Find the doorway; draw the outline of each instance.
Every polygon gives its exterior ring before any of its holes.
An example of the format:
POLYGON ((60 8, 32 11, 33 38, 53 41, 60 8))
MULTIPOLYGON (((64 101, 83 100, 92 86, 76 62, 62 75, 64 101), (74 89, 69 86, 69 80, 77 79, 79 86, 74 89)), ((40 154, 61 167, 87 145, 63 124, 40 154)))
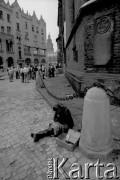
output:
POLYGON ((10 57, 7 59, 8 63, 8 67, 10 67, 14 65, 13 59, 14 58, 10 57))

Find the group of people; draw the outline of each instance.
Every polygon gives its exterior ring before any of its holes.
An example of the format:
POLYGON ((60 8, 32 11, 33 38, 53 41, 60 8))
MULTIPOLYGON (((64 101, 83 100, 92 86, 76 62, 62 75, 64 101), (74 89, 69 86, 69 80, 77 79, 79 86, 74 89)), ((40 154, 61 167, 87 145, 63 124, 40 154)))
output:
POLYGON ((49 77, 55 77, 55 68, 52 64, 52 67, 50 64, 48 70, 49 73, 49 77))
POLYGON ((41 65, 40 67, 41 73, 42 71, 43 79, 45 79, 47 77, 55 77, 55 75, 56 67, 54 65, 50 65, 50 63, 48 67, 45 65, 41 65))
POLYGON ((38 71, 38 67, 36 66, 31 66, 33 65, 29 66, 25 65, 23 68, 22 66, 20 70, 21 76, 21 82, 24 83, 29 83, 29 80, 32 79, 36 79, 36 72, 38 71))
POLYGON ((36 73, 39 69, 42 73, 43 79, 46 79, 46 77, 55 77, 55 75, 56 67, 53 65, 49 65, 48 67, 44 64, 43 64, 39 66, 28 65, 20 66, 21 65, 12 66, 7 69, 8 71, 9 78, 10 82, 12 82, 15 75, 16 79, 21 79, 21 82, 24 83, 29 83, 29 80, 32 79, 36 79, 36 73))
POLYGON ((21 77, 21 82, 24 83, 29 83, 29 80, 32 79, 36 79, 36 72, 38 71, 38 67, 34 66, 31 65, 31 66, 26 65, 21 67, 18 65, 17 65, 14 67, 12 66, 7 69, 9 77, 10 82, 14 82, 13 81, 15 75, 16 79, 20 79, 21 77))

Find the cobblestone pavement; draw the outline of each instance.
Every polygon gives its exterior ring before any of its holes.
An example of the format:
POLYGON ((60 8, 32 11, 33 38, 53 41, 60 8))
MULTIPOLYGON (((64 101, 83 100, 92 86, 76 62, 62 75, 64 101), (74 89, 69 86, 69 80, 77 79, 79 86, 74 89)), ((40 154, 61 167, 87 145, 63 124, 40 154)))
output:
MULTIPOLYGON (((30 136, 30 132, 36 132, 43 129, 47 127, 48 123, 52 122, 53 112, 51 108, 35 89, 35 82, 33 80, 29 83, 24 84, 19 81, 21 80, 16 80, 10 83, 7 79, 0 81, 0 180, 47 180, 47 173, 49 169, 48 164, 48 158, 60 158, 60 162, 62 162, 63 158, 68 158, 63 168, 67 174, 63 173, 63 175, 59 172, 59 179, 61 180, 66 178, 72 164, 76 162, 82 167, 82 172, 85 176, 85 163, 97 162, 84 156, 82 152, 77 148, 74 152, 70 152, 64 149, 57 146, 56 141, 54 137, 50 138, 46 138, 42 140, 37 143, 33 143, 32 139, 30 136)), ((97 179, 95 173, 95 168, 90 168, 90 179, 92 180, 97 179)), ((117 165, 119 176, 120 170, 120 163, 119 159, 113 162, 117 165)), ((80 172, 74 173, 74 177, 78 176, 80 180, 81 174, 81 168, 80 172)), ((101 174, 105 173, 105 167, 101 169, 101 174)), ((108 161, 104 161, 105 164, 112 161, 111 159, 106 160, 108 161)))

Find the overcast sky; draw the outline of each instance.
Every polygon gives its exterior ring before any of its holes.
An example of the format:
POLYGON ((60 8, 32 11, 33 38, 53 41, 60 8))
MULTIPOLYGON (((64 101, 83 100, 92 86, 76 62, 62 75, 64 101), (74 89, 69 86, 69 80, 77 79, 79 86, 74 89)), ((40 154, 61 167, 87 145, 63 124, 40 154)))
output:
MULTIPOLYGON (((42 14, 44 21, 45 19, 47 31, 47 38, 49 33, 51 34, 51 36, 55 52, 57 49, 56 39, 58 36, 57 18, 58 4, 58 0, 18 0, 18 2, 21 8, 23 8, 26 13, 27 9, 28 11, 32 16, 34 9, 35 11, 37 16, 39 19, 42 14)), ((10 4, 14 2, 14 0, 9 0, 9 1, 10 3, 10 4)), ((8 0, 4 0, 7 2, 8 0)))

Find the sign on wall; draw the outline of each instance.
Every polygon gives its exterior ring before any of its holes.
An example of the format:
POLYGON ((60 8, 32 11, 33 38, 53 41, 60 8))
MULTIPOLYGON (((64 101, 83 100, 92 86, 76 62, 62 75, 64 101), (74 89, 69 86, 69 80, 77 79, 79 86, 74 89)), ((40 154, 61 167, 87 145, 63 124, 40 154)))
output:
POLYGON ((99 18, 96 20, 94 40, 94 64, 97 65, 106 65, 109 60, 111 59, 112 53, 112 37, 113 27, 114 23, 113 22, 110 18, 111 17, 104 16, 100 18, 99 18))
POLYGON ((99 14, 100 16, 98 17, 92 16, 92 18, 88 20, 85 26, 85 34, 84 39, 85 37, 84 44, 84 48, 85 56, 84 54, 85 60, 85 68, 88 70, 90 67, 93 71, 94 65, 100 66, 104 66, 112 59, 113 49, 112 51, 113 43, 113 37, 114 21, 113 14, 103 15, 102 16, 100 12, 99 14))

